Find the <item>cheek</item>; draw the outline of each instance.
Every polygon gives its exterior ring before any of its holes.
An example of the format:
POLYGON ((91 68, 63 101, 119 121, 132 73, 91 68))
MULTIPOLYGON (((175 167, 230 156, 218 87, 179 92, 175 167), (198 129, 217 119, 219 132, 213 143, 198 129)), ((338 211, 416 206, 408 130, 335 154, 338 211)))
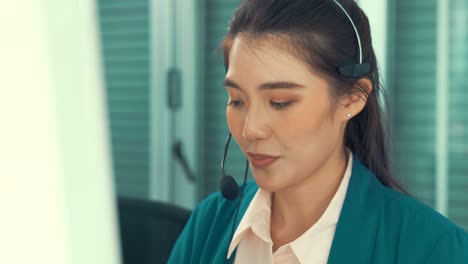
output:
POLYGON ((230 108, 226 108, 226 118, 229 130, 230 130, 232 135, 241 147, 243 145, 241 141, 239 140, 242 140, 242 131, 244 123, 244 118, 241 112, 234 110, 230 108))
POLYGON ((233 132, 238 129, 239 129, 240 121, 240 115, 237 113, 236 113, 229 108, 227 108, 226 111, 226 118, 228 125, 228 126, 232 133, 233 132))
POLYGON ((281 129, 283 136, 295 140, 308 140, 315 139, 319 140, 319 135, 323 133, 330 125, 330 117, 329 104, 327 104, 325 100, 312 100, 305 100, 299 105, 289 112, 287 118, 283 118, 282 121, 277 123, 281 126, 281 129))

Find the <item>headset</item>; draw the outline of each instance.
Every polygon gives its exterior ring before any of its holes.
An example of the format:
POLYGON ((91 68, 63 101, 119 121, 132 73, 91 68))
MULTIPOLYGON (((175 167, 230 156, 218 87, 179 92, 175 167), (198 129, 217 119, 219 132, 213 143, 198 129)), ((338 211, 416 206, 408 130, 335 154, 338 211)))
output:
MULTIPOLYGON (((220 187, 222 195, 225 198, 232 201, 233 200, 241 193, 240 199, 238 200, 234 216, 231 230, 230 241, 231 241, 234 235, 237 217, 244 192, 246 186, 247 174, 248 176, 249 162, 247 158, 246 162, 242 191, 240 189, 237 183, 234 178, 230 175, 226 175, 224 166, 231 137, 232 137, 230 132, 225 146, 223 158, 221 162, 221 168, 222 178, 220 183, 220 187)), ((225 263, 227 263, 229 259, 226 258, 225 263)))
MULTIPOLYGON (((223 157, 221 163, 221 172, 222 178, 220 184, 220 189, 223 197, 231 201, 237 198, 240 192, 241 194, 238 201, 233 220, 230 239, 229 241, 231 241, 234 235, 235 228, 238 214, 246 185, 246 182, 248 173, 249 163, 248 159, 246 160, 246 164, 242 188, 240 188, 234 178, 230 175, 225 175, 225 161, 226 159, 230 141, 232 137, 231 133, 229 133, 228 138, 225 145, 223 157)), ((336 0, 331 0, 341 9, 352 25, 358 44, 359 58, 358 63, 344 65, 337 67, 337 72, 344 77, 357 78, 361 77, 370 72, 371 65, 367 62, 363 63, 363 59, 361 39, 358 31, 352 19, 344 7, 336 0)), ((229 259, 226 259, 226 264, 227 262, 229 259)))
POLYGON ((358 44, 359 52, 359 63, 340 66, 337 70, 342 76, 346 77, 357 78, 361 77, 370 72, 371 67, 370 63, 363 63, 363 58, 361 40, 359 33, 355 25, 355 24, 350 16, 343 6, 338 2, 336 0, 332 0, 344 13, 347 17, 351 24, 354 30, 358 44))

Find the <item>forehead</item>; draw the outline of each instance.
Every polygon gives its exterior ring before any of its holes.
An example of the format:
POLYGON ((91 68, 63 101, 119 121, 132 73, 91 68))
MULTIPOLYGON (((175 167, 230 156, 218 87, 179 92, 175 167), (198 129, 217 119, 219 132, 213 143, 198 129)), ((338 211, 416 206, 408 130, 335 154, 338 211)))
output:
POLYGON ((229 55, 229 66, 226 78, 242 81, 248 80, 250 85, 252 82, 259 83, 269 81, 285 81, 300 82, 305 85, 311 84, 319 82, 323 83, 325 80, 321 78, 318 74, 314 73, 310 66, 292 54, 280 43, 270 38, 257 39, 253 39, 240 36, 237 36, 232 43, 229 55))

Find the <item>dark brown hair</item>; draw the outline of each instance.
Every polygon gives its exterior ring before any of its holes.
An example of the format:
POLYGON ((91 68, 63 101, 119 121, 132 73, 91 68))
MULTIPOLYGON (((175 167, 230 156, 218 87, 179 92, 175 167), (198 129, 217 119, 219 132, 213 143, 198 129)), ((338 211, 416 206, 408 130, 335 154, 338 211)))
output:
POLYGON ((401 184, 391 176, 389 165, 388 143, 385 131, 384 121, 388 121, 381 108, 379 100, 381 95, 386 99, 383 88, 380 83, 376 57, 372 46, 370 28, 367 16, 353 0, 341 0, 341 4, 353 20, 361 38, 363 61, 371 64, 370 72, 363 77, 371 80, 373 90, 369 93, 357 85, 358 78, 344 77, 338 73, 337 67, 351 63, 358 63, 359 50, 356 35, 349 20, 343 11, 331 0, 245 0, 235 12, 230 22, 229 30, 223 42, 225 68, 229 68, 229 53, 233 41, 238 35, 253 40, 260 40, 260 45, 271 41, 287 50, 292 54, 307 63, 314 71, 319 73, 329 81, 332 95, 334 101, 346 94, 355 93, 367 97, 367 103, 363 110, 349 121, 346 128, 344 138, 345 145, 350 149, 361 162, 373 172, 381 183, 391 188, 405 192, 401 184))

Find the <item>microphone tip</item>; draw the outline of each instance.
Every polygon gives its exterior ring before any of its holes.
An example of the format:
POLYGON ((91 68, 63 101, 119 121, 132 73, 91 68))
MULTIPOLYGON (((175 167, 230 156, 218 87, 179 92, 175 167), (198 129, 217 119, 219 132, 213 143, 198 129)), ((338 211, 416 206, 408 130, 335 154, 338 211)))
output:
POLYGON ((222 179, 220 183, 220 187, 223 197, 229 200, 234 200, 238 195, 240 191, 240 189, 233 177, 229 175, 225 175, 222 179))

